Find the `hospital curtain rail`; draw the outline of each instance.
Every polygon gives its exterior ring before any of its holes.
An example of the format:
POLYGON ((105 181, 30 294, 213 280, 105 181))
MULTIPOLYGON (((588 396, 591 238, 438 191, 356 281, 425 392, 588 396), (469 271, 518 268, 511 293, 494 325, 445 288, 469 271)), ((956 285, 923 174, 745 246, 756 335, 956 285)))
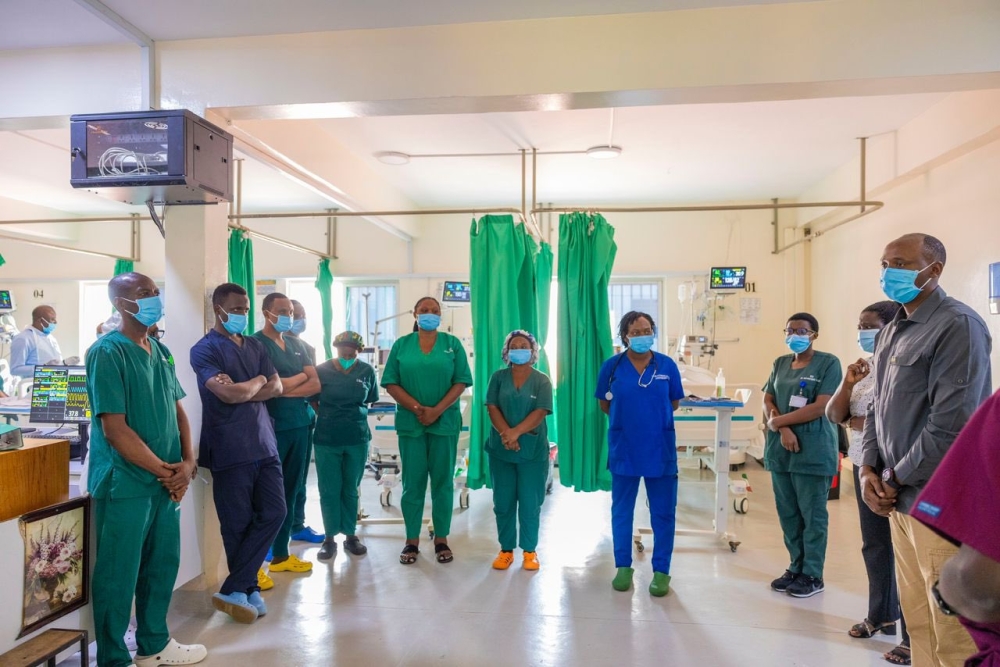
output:
POLYGON ((238 229, 231 229, 228 241, 228 280, 243 287, 247 292, 249 299, 248 326, 247 333, 256 332, 255 320, 256 316, 253 250, 252 240, 249 235, 238 229))
POLYGON ((538 287, 536 280, 536 259, 538 247, 521 222, 515 223, 511 215, 487 215, 472 223, 470 234, 470 282, 474 351, 474 374, 473 401, 470 430, 468 486, 473 489, 490 486, 489 463, 484 447, 492 428, 485 402, 489 381, 494 372, 505 367, 501 357, 504 339, 513 329, 524 329, 537 335, 539 326, 538 287))
POLYGON ((558 297, 556 405, 559 444, 558 455, 561 484, 579 491, 610 490, 611 479, 608 467, 607 422, 595 396, 596 382, 602 363, 613 355, 608 286, 617 250, 613 228, 601 214, 577 213, 559 215, 558 297))

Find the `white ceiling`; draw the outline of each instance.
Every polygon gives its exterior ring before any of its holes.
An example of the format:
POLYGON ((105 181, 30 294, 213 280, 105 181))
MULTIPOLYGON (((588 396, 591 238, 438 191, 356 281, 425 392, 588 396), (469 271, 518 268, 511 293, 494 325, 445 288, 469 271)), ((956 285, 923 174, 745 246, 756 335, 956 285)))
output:
MULTIPOLYGON (((350 0, 104 0, 104 4, 155 40, 173 40, 314 32, 359 29, 370 29, 644 12, 797 2, 801 0, 578 0, 370 0, 363 2, 350 0)), ((0 50, 128 42, 73 0, 0 0, 0 50)))
MULTIPOLYGON (((895 130, 943 98, 939 93, 907 96, 821 99, 774 102, 622 108, 615 112, 613 142, 624 150, 615 160, 595 160, 582 155, 539 156, 537 181, 539 202, 594 204, 752 200, 797 196, 858 154, 857 138, 895 130)), ((353 152, 368 159, 374 172, 420 206, 512 206, 520 203, 520 157, 414 159, 405 166, 382 165, 372 155, 379 151, 399 151, 411 154, 505 152, 534 147, 542 151, 582 150, 609 141, 610 113, 609 109, 443 116, 374 117, 318 121, 322 128, 353 152)))

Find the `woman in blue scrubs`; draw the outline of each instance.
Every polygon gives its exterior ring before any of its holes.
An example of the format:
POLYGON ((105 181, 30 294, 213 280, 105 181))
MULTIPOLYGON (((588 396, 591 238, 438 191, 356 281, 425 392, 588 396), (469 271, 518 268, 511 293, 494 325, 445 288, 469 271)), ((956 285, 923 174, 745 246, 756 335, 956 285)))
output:
POLYGON ((649 503, 654 540, 652 563, 654 572, 649 592, 658 598, 669 593, 670 569, 674 538, 678 481, 676 442, 673 414, 684 395, 679 369, 672 359, 651 349, 656 335, 654 318, 645 313, 633 311, 626 314, 620 322, 619 335, 626 351, 607 360, 601 368, 596 393, 602 409, 610 417, 608 466, 612 476, 612 527, 617 574, 612 585, 618 592, 631 589, 634 571, 632 567, 633 519, 640 479, 644 478, 649 503))

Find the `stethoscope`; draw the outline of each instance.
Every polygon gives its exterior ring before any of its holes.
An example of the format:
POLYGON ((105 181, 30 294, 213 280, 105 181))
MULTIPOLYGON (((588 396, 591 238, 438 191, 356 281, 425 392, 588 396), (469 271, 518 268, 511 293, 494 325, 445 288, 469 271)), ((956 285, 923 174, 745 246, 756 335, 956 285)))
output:
MULTIPOLYGON (((655 354, 653 354, 649 363, 643 369, 640 373, 637 384, 641 388, 648 388, 654 381, 656 374, 657 367, 655 354), (643 385, 642 380, 646 371, 651 366, 654 368, 649 381, 643 385)), ((627 354, 627 352, 621 352, 612 368, 608 384, 608 390, 605 395, 605 399, 609 401, 613 400, 614 395, 611 389, 619 366, 622 360, 627 354)))

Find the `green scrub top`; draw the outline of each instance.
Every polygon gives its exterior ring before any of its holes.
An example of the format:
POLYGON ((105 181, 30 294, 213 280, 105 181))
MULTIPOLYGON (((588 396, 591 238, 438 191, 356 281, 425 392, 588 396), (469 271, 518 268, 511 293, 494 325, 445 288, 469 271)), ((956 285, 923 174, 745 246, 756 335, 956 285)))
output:
POLYGON ((339 360, 335 359, 326 362, 317 367, 321 388, 314 444, 318 446, 366 446, 371 439, 371 434, 367 419, 368 415, 368 405, 378 401, 379 395, 374 368, 358 360, 346 372, 341 369, 339 360))
MULTIPOLYGON (((486 406, 497 406, 510 427, 517 426, 535 410, 542 409, 551 414, 553 409, 553 394, 551 382, 546 375, 534 369, 520 389, 515 386, 511 368, 498 370, 491 378, 487 391, 486 406)), ((519 452, 508 450, 504 447, 499 432, 492 427, 486 447, 491 454, 501 460, 512 462, 539 462, 547 460, 549 452, 549 445, 546 419, 535 430, 521 436, 518 441, 520 448, 519 452)))
POLYGON ((149 497, 161 493, 164 488, 153 474, 125 460, 106 438, 100 416, 104 414, 124 414, 127 424, 146 444, 155 455, 169 464, 182 461, 176 402, 184 398, 185 394, 176 377, 174 359, 169 350, 159 342, 150 338, 150 354, 119 331, 113 331, 97 341, 88 353, 86 363, 88 393, 94 416, 90 439, 88 490, 96 499, 149 497))
MULTIPOLYGON (((309 359, 311 359, 313 366, 316 366, 316 352, 314 347, 299 337, 287 333, 283 336, 286 338, 292 337, 302 343, 308 354, 309 359)), ((316 413, 311 403, 319 400, 319 395, 305 399, 307 412, 311 425, 315 425, 316 417, 316 413)))
MULTIPOLYGON (((266 336, 262 330, 253 335, 264 344, 272 362, 281 378, 293 377, 302 373, 304 368, 314 365, 304 344, 293 336, 284 336, 285 349, 283 350, 272 340, 266 336)), ((267 408, 274 422, 274 431, 280 431, 309 426, 312 422, 306 400, 302 397, 293 398, 277 397, 267 401, 267 408)))
MULTIPOLYGON (((791 427, 799 442, 801 452, 791 453, 781 445, 779 433, 766 432, 765 467, 773 472, 835 476, 838 466, 838 437, 836 427, 824 415, 812 421, 791 427)), ((837 357, 828 353, 816 352, 807 367, 800 369, 791 369, 794 355, 780 356, 775 362, 770 376, 763 389, 764 393, 772 395, 779 410, 784 414, 794 410, 790 405, 793 396, 802 394, 810 405, 821 395, 833 395, 841 383, 842 377, 841 365, 837 357)))
MULTIPOLYGON (((420 347, 419 334, 415 332, 398 339, 393 346, 382 375, 381 386, 399 385, 423 406, 436 406, 456 383, 472 387, 473 380, 466 352, 459 339, 445 332, 438 332, 436 343, 429 354, 424 354, 420 347)), ((426 427, 421 424, 414 413, 404 408, 397 409, 395 423, 397 433, 404 436, 417 436, 427 433, 438 435, 458 435, 462 425, 460 400, 445 410, 438 422, 426 427)))

